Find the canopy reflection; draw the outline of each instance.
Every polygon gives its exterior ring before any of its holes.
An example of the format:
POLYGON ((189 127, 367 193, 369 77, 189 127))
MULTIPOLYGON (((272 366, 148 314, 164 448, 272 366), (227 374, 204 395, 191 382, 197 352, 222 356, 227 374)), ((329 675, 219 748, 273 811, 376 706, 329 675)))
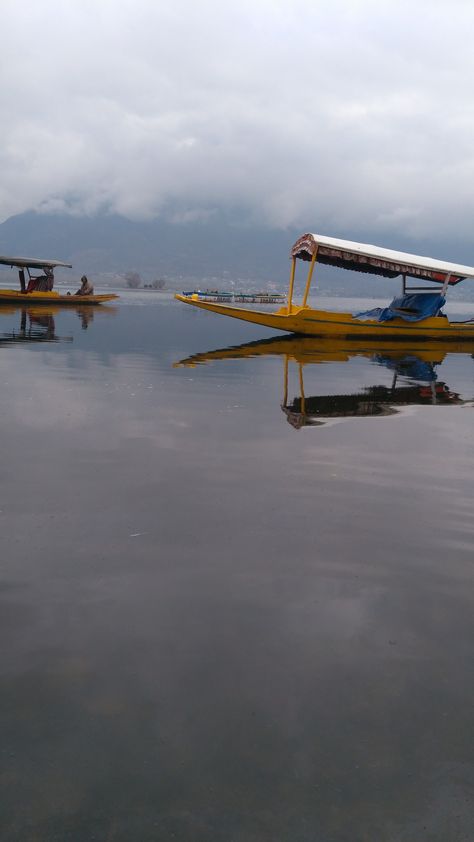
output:
POLYGON ((463 405, 469 402, 439 378, 437 369, 449 355, 456 354, 473 357, 474 343, 472 347, 451 342, 416 345, 404 342, 380 343, 369 342, 363 345, 349 340, 323 339, 308 337, 278 337, 274 339, 253 342, 193 355, 176 363, 177 367, 191 367, 219 360, 254 358, 260 356, 278 356, 283 358, 283 394, 281 408, 290 424, 297 429, 306 426, 320 426, 335 418, 392 415, 407 406, 463 405), (324 392, 308 396, 305 391, 304 366, 332 363, 348 363, 355 357, 363 357, 371 362, 374 382, 352 392, 333 394, 324 392), (289 399, 290 363, 297 367, 298 396, 289 399), (380 383, 380 367, 393 372, 390 384, 380 383))

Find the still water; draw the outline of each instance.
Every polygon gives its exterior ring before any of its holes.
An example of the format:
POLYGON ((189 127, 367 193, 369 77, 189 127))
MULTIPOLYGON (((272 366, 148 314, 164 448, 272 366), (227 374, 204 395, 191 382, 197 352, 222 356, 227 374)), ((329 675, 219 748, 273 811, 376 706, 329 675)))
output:
POLYGON ((474 453, 473 438, 474 348, 353 345, 278 337, 267 330, 193 310, 162 294, 127 293, 117 307, 90 310, 0 311, 1 459, 0 473, 1 765, 1 840, 133 842, 174 839, 195 842, 405 842, 474 839, 473 693, 474 587, 473 527, 474 453))

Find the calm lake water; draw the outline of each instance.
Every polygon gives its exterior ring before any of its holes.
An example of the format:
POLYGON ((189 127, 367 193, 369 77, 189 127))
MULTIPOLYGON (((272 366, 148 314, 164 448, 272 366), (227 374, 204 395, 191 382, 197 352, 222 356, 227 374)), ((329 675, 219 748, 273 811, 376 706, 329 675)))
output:
POLYGON ((126 293, 116 308, 24 312, 0 310, 1 460, 0 472, 1 766, 0 839, 27 842, 148 842, 174 839, 189 842, 449 842, 474 839, 474 668, 473 438, 474 348, 368 346, 277 338, 270 331, 187 308, 163 294, 126 293))

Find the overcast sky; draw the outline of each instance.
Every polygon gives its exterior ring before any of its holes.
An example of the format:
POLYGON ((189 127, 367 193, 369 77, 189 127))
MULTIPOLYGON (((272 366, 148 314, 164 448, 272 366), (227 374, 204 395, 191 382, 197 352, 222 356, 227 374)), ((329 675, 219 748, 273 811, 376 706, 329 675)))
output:
POLYGON ((234 2, 202 0, 1 0, 0 103, 3 127, 0 136, 0 221, 26 209, 70 207, 88 214, 104 207, 136 219, 164 214, 175 220, 205 217, 223 208, 240 208, 250 218, 278 226, 294 225, 335 235, 346 229, 389 232, 417 237, 435 231, 472 239, 474 221, 474 2, 470 0, 351 0, 241 0, 234 2))

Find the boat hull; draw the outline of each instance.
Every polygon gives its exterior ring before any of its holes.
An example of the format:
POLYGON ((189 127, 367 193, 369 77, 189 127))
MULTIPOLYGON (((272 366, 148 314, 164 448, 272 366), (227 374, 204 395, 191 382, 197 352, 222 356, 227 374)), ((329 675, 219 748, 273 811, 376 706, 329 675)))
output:
POLYGON ((115 294, 110 294, 90 295, 86 296, 61 294, 54 291, 50 292, 38 292, 22 293, 18 290, 2 289, 0 292, 0 305, 8 304, 41 305, 49 305, 56 304, 77 306, 78 305, 95 305, 118 299, 119 296, 115 294))
POLYGON ((316 336, 333 336, 354 340, 375 337, 379 339, 406 339, 456 341, 474 340, 474 321, 466 322, 451 322, 445 317, 440 316, 427 318, 420 322, 408 322, 402 319, 395 319, 385 322, 356 319, 352 314, 326 311, 305 307, 292 306, 289 312, 286 306, 274 313, 270 313, 203 301, 177 294, 175 299, 199 308, 277 330, 281 330, 301 335, 316 336))

